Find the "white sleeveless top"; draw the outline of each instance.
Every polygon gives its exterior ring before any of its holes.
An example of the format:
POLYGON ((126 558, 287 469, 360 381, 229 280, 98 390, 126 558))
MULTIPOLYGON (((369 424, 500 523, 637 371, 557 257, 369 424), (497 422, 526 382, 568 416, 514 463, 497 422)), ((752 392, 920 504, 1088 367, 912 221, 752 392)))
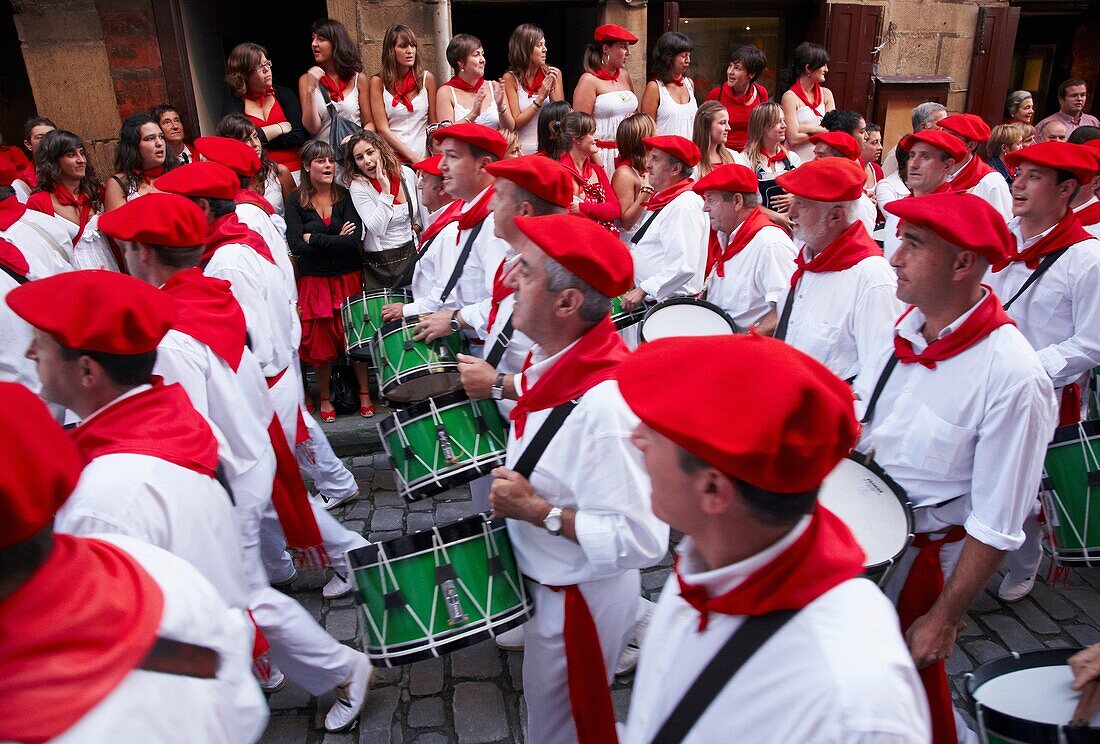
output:
MULTIPOLYGON (((356 73, 353 78, 351 92, 346 94, 342 101, 332 101, 338 115, 351 121, 362 127, 361 113, 359 101, 358 78, 360 73, 356 73)), ((311 138, 315 140, 328 141, 330 127, 331 123, 328 108, 325 103, 319 86, 313 92, 315 110, 318 111, 321 123, 321 129, 311 138)))
POLYGON ((638 99, 632 90, 616 90, 596 96, 592 114, 596 122, 595 134, 597 141, 612 143, 610 147, 600 147, 600 155, 609 180, 613 174, 615 169, 614 161, 618 154, 618 149, 614 144, 618 127, 624 118, 636 112, 638 108, 638 99))
POLYGON ((278 173, 273 171, 267 179, 264 185, 264 197, 276 211, 278 215, 283 216, 285 212, 285 204, 281 184, 278 177, 278 173))
POLYGON ((677 135, 692 141, 695 114, 698 107, 694 94, 693 81, 685 76, 684 82, 689 94, 689 100, 685 103, 679 103, 674 100, 664 83, 657 81, 659 92, 659 103, 656 119, 657 135, 677 135))
MULTIPOLYGON (((495 93, 493 80, 485 80, 484 84, 490 87, 486 94, 482 112, 475 119, 474 123, 497 130, 501 128, 499 113, 494 100, 495 93)), ((453 86, 445 86, 450 89, 454 110, 454 121, 456 122, 466 117, 472 111, 458 102, 453 86)))
MULTIPOLYGON (((807 126, 820 126, 822 116, 817 116, 809 106, 803 105, 796 110, 796 119, 800 130, 807 126)), ((808 141, 800 145, 789 148, 803 161, 808 161, 814 159, 814 144, 808 141)))
MULTIPOLYGON (((525 125, 517 132, 520 142, 521 154, 526 155, 536 154, 538 148, 537 137, 538 113, 525 125)), ((518 108, 520 112, 531 106, 533 101, 537 98, 537 94, 533 95, 527 92, 523 86, 521 81, 517 79, 517 92, 518 108)))
POLYGON ((74 241, 73 248, 73 268, 77 270, 86 269, 104 269, 118 272, 119 268, 106 237, 98 231, 98 220, 100 213, 91 215, 79 240, 75 240, 79 226, 65 218, 55 214, 54 218, 66 231, 74 241))
POLYGON ((424 157, 426 145, 426 134, 429 105, 426 84, 428 71, 424 71, 420 92, 412 99, 413 110, 409 111, 399 100, 394 106, 395 95, 388 90, 383 90, 384 113, 389 123, 389 127, 393 134, 420 159, 424 157))

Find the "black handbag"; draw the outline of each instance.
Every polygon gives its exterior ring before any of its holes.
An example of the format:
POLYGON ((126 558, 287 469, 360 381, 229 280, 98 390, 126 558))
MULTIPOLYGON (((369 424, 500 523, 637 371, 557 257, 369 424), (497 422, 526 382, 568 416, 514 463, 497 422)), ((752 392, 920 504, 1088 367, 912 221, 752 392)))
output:
POLYGON ((347 415, 358 412, 360 408, 359 389, 358 380, 354 371, 350 364, 333 364, 331 374, 330 401, 338 415, 347 415))
POLYGON ((362 127, 350 120, 338 114, 335 105, 328 92, 323 86, 319 86, 319 90, 323 98, 330 118, 329 141, 337 155, 337 159, 342 161, 344 154, 344 148, 343 144, 349 137, 362 131, 362 127))

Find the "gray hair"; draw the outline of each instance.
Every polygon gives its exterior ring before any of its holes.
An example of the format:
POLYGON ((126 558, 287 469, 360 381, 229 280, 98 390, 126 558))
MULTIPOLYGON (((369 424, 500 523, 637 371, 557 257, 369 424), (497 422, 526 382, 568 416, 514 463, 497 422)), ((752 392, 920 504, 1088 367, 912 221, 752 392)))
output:
POLYGON ((579 290, 583 294, 583 299, 579 314, 580 318, 587 323, 596 324, 611 311, 611 300, 583 280, 578 277, 555 260, 547 256, 545 266, 547 277, 546 289, 551 292, 558 292, 571 288, 579 290))
POLYGON ((845 218, 848 224, 852 224, 859 220, 860 216, 860 199, 850 201, 840 202, 837 204, 844 209, 845 218))
POLYGON ((1010 116, 1014 116, 1024 101, 1033 97, 1031 92, 1026 90, 1018 90, 1011 92, 1007 98, 1006 109, 1010 116))
POLYGON ((911 118, 912 128, 914 132, 920 131, 924 124, 931 119, 932 115, 940 111, 946 112, 947 110, 943 105, 937 102, 925 102, 912 109, 911 118))

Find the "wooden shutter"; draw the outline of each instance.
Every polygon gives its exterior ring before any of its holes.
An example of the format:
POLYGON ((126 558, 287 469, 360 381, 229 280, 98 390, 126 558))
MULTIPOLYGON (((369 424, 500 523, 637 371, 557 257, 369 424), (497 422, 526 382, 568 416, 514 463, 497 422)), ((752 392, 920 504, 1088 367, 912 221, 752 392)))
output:
POLYGON ((1015 41, 1020 15, 1020 7, 980 7, 969 81, 968 112, 980 116, 992 126, 1001 123, 1010 81, 1015 41))
POLYGON ((826 86, 832 90, 838 109, 850 109, 858 112, 865 117, 869 116, 872 96, 873 52, 878 45, 883 16, 883 6, 839 3, 828 5, 827 39, 826 46, 829 56, 829 71, 826 77, 826 86))

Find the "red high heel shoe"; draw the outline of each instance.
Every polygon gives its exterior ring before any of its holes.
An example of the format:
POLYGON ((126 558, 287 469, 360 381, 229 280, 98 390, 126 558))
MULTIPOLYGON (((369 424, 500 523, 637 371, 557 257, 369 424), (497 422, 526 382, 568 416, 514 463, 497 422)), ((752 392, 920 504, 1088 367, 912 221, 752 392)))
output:
POLYGON ((359 411, 359 415, 364 418, 371 418, 375 415, 376 411, 374 404, 370 402, 369 396, 360 395, 360 401, 361 405, 359 411), (366 397, 368 402, 365 406, 363 403, 363 398, 366 397))
MULTIPOLYGON (((320 417, 322 422, 327 423, 335 422, 337 415, 335 409, 327 411, 323 410, 320 411, 320 417)), ((320 399, 321 403, 329 402, 330 398, 322 397, 320 399)))

